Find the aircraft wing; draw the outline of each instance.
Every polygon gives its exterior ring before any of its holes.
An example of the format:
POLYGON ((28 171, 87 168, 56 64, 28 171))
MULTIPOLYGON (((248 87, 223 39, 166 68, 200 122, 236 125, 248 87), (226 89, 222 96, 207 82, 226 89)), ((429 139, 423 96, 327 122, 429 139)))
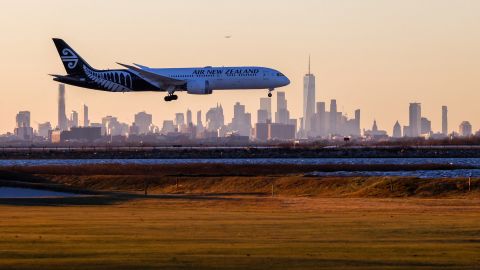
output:
POLYGON ((133 66, 120 63, 116 63, 126 68, 130 71, 144 80, 155 86, 159 88, 167 88, 170 86, 179 86, 184 85, 187 81, 174 79, 169 77, 160 75, 156 73, 149 71, 136 67, 133 66))

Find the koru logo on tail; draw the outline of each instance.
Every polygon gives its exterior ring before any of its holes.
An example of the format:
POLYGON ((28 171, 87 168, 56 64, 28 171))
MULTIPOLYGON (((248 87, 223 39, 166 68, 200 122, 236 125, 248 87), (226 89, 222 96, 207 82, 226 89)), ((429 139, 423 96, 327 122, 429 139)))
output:
POLYGON ((66 48, 62 50, 62 54, 61 58, 63 62, 67 63, 67 65, 69 69, 73 69, 77 66, 78 62, 78 56, 70 49, 66 48))

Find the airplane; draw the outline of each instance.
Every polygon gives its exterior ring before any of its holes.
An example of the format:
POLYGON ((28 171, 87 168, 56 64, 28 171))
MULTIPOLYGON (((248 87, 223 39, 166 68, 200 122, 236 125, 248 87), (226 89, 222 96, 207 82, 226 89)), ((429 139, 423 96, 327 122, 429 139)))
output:
POLYGON ((168 102, 179 99, 175 92, 185 92, 189 94, 204 95, 212 94, 215 90, 228 90, 259 89, 268 90, 268 96, 272 98, 272 92, 277 88, 289 85, 290 81, 285 75, 274 69, 263 67, 248 66, 240 67, 213 67, 209 66, 202 68, 152 68, 137 64, 130 65, 117 63, 126 69, 99 70, 92 67, 62 39, 52 38, 68 75, 59 75, 49 74, 58 82, 84 88, 113 92, 135 92, 148 91, 167 92, 164 100, 168 102))

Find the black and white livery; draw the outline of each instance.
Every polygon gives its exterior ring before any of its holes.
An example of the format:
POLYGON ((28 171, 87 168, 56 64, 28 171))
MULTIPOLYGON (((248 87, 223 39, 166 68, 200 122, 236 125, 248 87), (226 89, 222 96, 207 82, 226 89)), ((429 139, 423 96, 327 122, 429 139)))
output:
POLYGON ((290 80, 280 72, 270 68, 250 66, 240 67, 218 67, 190 68, 151 68, 137 64, 129 65, 118 63, 125 69, 99 70, 93 68, 63 40, 55 38, 53 40, 68 75, 52 75, 55 81, 80 87, 104 91, 117 92, 130 92, 149 91, 168 92, 165 101, 171 101, 179 98, 174 93, 178 91, 184 91, 190 94, 205 95, 217 90, 267 89, 270 98, 273 90, 290 84, 290 80))

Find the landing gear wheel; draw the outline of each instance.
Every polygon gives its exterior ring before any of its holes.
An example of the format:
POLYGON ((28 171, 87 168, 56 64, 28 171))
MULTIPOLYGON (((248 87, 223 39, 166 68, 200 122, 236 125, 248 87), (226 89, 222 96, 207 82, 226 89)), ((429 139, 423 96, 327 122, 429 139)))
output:
POLYGON ((272 91, 274 91, 274 89, 273 88, 269 88, 271 89, 267 89, 269 90, 268 95, 269 98, 273 97, 272 96, 272 91))
POLYGON ((178 96, 176 95, 169 95, 165 97, 164 96, 164 100, 167 102, 173 101, 178 99, 178 96))

